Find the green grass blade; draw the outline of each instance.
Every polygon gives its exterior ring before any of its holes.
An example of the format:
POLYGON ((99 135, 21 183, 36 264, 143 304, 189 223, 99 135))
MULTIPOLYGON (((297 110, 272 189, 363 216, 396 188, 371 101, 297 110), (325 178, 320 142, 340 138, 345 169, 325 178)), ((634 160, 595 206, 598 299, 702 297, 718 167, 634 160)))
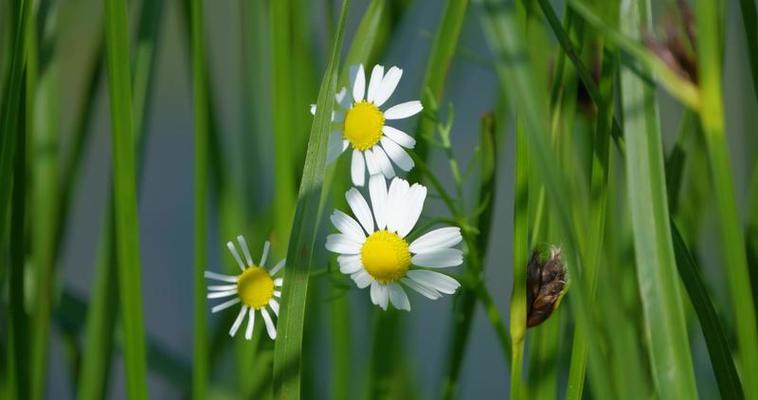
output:
POLYGON ((339 56, 343 41, 345 21, 350 0, 344 0, 329 62, 319 90, 316 112, 308 145, 292 231, 289 242, 285 275, 280 316, 277 324, 278 334, 274 350, 274 396, 279 399, 300 399, 302 337, 305 317, 309 270, 316 252, 322 245, 315 243, 318 229, 318 216, 320 212, 320 196, 324 177, 328 135, 330 131, 330 118, 334 103, 334 96, 339 68, 339 56))
POLYGON ((142 304, 141 273, 137 204, 135 149, 131 93, 127 8, 124 0, 105 0, 105 29, 110 108, 111 112, 112 147, 114 170, 114 185, 116 220, 116 246, 120 303, 122 322, 124 333, 124 352, 127 394, 130 398, 139 399, 147 397, 146 372, 145 335, 142 304))
POLYGON ((204 13, 203 0, 191 0, 191 45, 193 84, 194 146, 194 249, 193 290, 194 294, 193 319, 193 364, 192 395, 194 399, 204 399, 207 395, 208 353, 207 315, 204 272, 207 260, 207 218, 208 176, 208 104, 206 76, 204 13))
MULTIPOLYGON (((622 72, 621 82, 626 144, 626 165, 629 201, 632 217, 637 268, 646 328, 650 344, 649 351, 657 391, 662 398, 682 397, 687 398, 697 398, 693 368, 675 264, 670 228, 663 165, 663 157, 657 105, 653 88, 647 86, 627 67, 622 72)), ((639 38, 640 30, 650 25, 649 3, 644 0, 623 9, 620 20, 622 31, 630 37, 639 38)))
POLYGON ((758 13, 756 3, 754 0, 740 0, 740 5, 742 20, 746 35, 747 52, 752 76, 753 90, 757 100, 758 98, 758 13))
MULTIPOLYGON (((719 26, 724 23, 719 18, 719 5, 713 0, 697 0, 696 5, 696 17, 698 36, 697 47, 700 82, 703 101, 703 107, 700 116, 705 137, 713 185, 713 194, 718 215, 719 232, 722 243, 723 260, 729 284, 738 343, 738 350, 742 373, 744 377, 758 376, 758 331, 751 287, 746 254, 745 242, 736 204, 734 183, 724 122, 724 107, 722 97, 722 52, 719 26)), ((745 378, 744 387, 747 398, 758 398, 758 379, 745 378)))
POLYGON ((711 360, 713 370, 717 380, 721 396, 725 399, 742 399, 744 395, 738 374, 733 361, 728 340, 714 306, 710 299, 705 283, 693 256, 688 248, 672 219, 671 224, 672 236, 679 274, 686 289, 690 300, 697 314, 711 360))

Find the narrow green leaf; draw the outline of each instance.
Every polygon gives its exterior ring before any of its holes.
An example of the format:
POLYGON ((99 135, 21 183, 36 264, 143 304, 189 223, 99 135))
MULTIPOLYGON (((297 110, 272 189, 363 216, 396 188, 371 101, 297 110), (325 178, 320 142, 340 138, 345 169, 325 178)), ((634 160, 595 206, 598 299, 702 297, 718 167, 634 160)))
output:
MULTIPOLYGON (((637 269, 645 320, 645 328, 648 333, 649 351, 657 391, 662 398, 696 398, 697 394, 691 357, 672 245, 663 166, 663 155, 657 105, 653 88, 646 86, 638 76, 628 68, 624 68, 621 75, 622 102, 624 113, 624 130, 626 142, 626 168, 628 179, 627 186, 632 219, 637 269)), ((643 0, 622 8, 620 21, 622 31, 630 37, 639 38, 641 29, 649 27, 650 21, 649 2, 643 0)))
POLYGON ((277 324, 278 337, 275 343, 274 354, 274 396, 279 399, 300 399, 302 337, 305 315, 309 272, 316 250, 321 248, 315 241, 317 235, 320 210, 320 196, 324 177, 328 135, 330 131, 331 117, 339 67, 339 56, 343 41, 345 21, 350 0, 344 0, 329 62, 319 90, 316 113, 311 131, 292 229, 287 256, 287 267, 285 271, 285 284, 283 288, 280 317, 277 324))
POLYGON ((193 364, 192 395, 194 399, 203 399, 207 397, 208 352, 207 333, 206 301, 204 272, 207 260, 207 234, 208 162, 208 109, 207 84, 205 80, 207 76, 205 55, 204 2, 200 0, 191 0, 191 45, 193 84, 194 146, 194 257, 193 290, 194 294, 193 313, 193 364))
POLYGON ((751 70, 753 86, 753 90, 757 100, 758 100, 758 13, 756 3, 754 0, 740 0, 740 6, 743 24, 745 31, 748 57, 751 70))
POLYGON ((724 108, 722 96, 722 52, 719 26, 724 23, 719 17, 719 4, 714 0, 698 0, 696 4, 697 48, 700 82, 704 107, 699 111, 705 138, 713 185, 713 194, 718 215, 719 232, 722 244, 723 261, 729 284, 738 343, 738 349, 742 375, 746 377, 744 387, 747 398, 758 398, 758 379, 746 378, 758 376, 758 329, 755 312, 748 268, 744 236, 736 204, 734 183, 724 122, 724 108))
POLYGON ((135 400, 147 397, 146 373, 145 337, 142 305, 141 274, 137 202, 135 155, 135 147, 131 93, 128 27, 126 2, 122 0, 105 0, 105 29, 112 138, 114 193, 116 217, 116 247, 120 303, 124 334, 124 349, 127 395, 135 400))

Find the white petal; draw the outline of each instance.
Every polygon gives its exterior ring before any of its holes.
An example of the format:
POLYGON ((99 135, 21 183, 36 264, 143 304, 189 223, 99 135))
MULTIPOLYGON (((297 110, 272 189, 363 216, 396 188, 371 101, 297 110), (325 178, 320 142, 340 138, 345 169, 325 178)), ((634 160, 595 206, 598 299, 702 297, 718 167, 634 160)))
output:
POLYGON ((385 229, 387 224, 386 218, 387 202, 387 191, 386 182, 384 176, 378 174, 370 177, 369 184, 369 190, 373 214, 376 221, 378 231, 379 230, 385 229))
POLYGON ((351 275, 351 277, 358 287, 361 289, 365 288, 371 284, 375 280, 363 269, 351 275))
POLYGON ((315 116, 316 111, 317 109, 317 105, 315 104, 311 104, 310 107, 310 113, 315 116))
POLYGON ((335 210, 330 219, 335 227, 339 231, 355 241, 362 243, 365 239, 365 233, 357 221, 340 210, 335 210))
POLYGON ((367 101, 373 102, 376 96, 378 90, 381 85, 384 74, 384 67, 380 65, 375 65, 372 71, 369 83, 367 97, 367 101))
POLYGON ((364 185, 365 177, 365 163, 363 155, 361 151, 354 149, 353 151, 351 163, 351 175, 352 181, 354 185, 360 187, 364 185))
POLYGON ((410 171, 415 165, 413 160, 403 148, 392 140, 387 137, 382 137, 381 140, 382 145, 389 158, 403 170, 406 171, 410 171))
POLYGON ((245 334, 245 339, 247 340, 251 340, 254 328, 255 316, 255 310, 251 308, 249 311, 248 318, 248 323, 245 334))
POLYGON ((245 269, 245 265, 242 260, 238 252, 232 241, 228 241, 230 242, 227 242, 227 247, 232 254, 234 258, 238 264, 241 270, 244 271, 245 269))
POLYGON ((389 296, 386 286, 375 281, 371 285, 370 292, 370 296, 373 304, 380 306, 384 310, 386 310, 388 305, 389 296))
POLYGON ((325 245, 326 249, 332 252, 340 254, 359 254, 361 249, 361 244, 353 240, 347 236, 342 234, 331 234, 327 236, 326 244, 325 245))
POLYGON ((339 92, 338 91, 335 95, 335 99, 338 104, 344 108, 346 108, 349 104, 349 103, 346 98, 347 90, 345 87, 342 87, 339 92))
POLYGON ((214 313, 221 311, 234 305, 239 302, 240 302, 240 298, 236 296, 236 298, 230 300, 215 306, 211 309, 211 312, 214 313))
POLYGON ((382 147, 378 145, 373 147, 374 158, 378 165, 382 174, 388 179, 392 179, 395 175, 393 167, 390 161, 382 147))
POLYGON ((401 178, 396 177, 391 182, 388 191, 388 207, 386 211, 387 219, 387 228, 389 231, 396 232, 402 227, 406 212, 407 204, 405 203, 409 187, 408 182, 401 178))
POLYGON ((366 161, 366 165, 368 172, 369 176, 381 173, 381 169, 378 162, 371 148, 363 152, 366 161))
POLYGON ((281 291, 276 290, 274 291, 273 292, 273 296, 279 298, 281 297, 281 291))
POLYGON ((452 248, 443 248, 427 253, 417 254, 412 257, 412 263, 415 265, 434 268, 444 268, 457 266, 463 263, 463 254, 461 250, 452 248))
POLYGON ((446 275, 434 271, 422 270, 411 270, 406 273, 408 277, 418 283, 446 294, 453 294, 461 285, 454 279, 446 275))
POLYGON ((425 186, 418 184, 414 184, 409 188, 405 202, 406 211, 405 214, 405 218, 400 225, 397 234, 404 238, 412 229, 415 225, 422 211, 427 191, 425 186))
POLYGON ((243 305, 240 310, 234 322, 229 331, 229 335, 233 337, 236 333, 240 326, 243 321, 248 309, 248 307, 243 305))
POLYGON ((237 285, 235 284, 231 284, 233 285, 210 285, 206 288, 211 291, 225 291, 229 290, 236 289, 237 285))
POLYGON ((265 308, 261 308, 260 310, 261 314, 262 315, 265 322, 267 332, 269 336, 272 340, 275 340, 277 334, 275 326, 268 312, 265 308))
POLYGON ((410 311, 411 307, 407 295, 404 290, 399 284, 395 283, 390 283, 387 287, 389 294, 389 298, 392 304, 396 309, 410 311))
POLYGON ((278 301, 272 298, 269 302, 270 303, 267 303, 277 317, 279 315, 279 311, 280 309, 278 301))
POLYGON ((343 138, 342 133, 338 132, 332 132, 329 137, 327 155, 327 163, 331 163, 335 161, 342 153, 345 149, 344 142, 345 142, 343 138))
POLYGON ((281 287, 283 284, 283 278, 276 278, 274 281, 274 286, 277 287, 281 287))
POLYGON ((416 143, 415 139, 406 133, 400 130, 390 126, 384 125, 382 129, 383 133, 393 141, 399 145, 406 148, 414 148, 416 143))
POLYGON ((249 249, 245 240, 243 236, 239 235, 237 238, 244 255, 247 262, 247 267, 252 267, 253 263, 251 255, 249 249))
POLYGON ((373 218, 369 206, 364 198, 357 189, 352 188, 346 192, 346 199, 353 213, 368 235, 374 232, 373 218))
POLYGON ((269 271, 269 275, 272 276, 276 275, 284 266, 286 261, 286 259, 283 259, 277 264, 269 271))
POLYGON ((340 266, 340 272, 347 274, 352 274, 364 269, 361 260, 361 256, 358 254, 355 255, 342 255, 337 258, 338 262, 340 266))
POLYGON ((399 104, 392 107, 385 111, 384 114, 385 119, 390 120, 402 119, 407 118, 416 114, 422 111, 423 107, 421 104, 421 102, 416 100, 417 101, 411 101, 399 104))
POLYGON ((378 108, 385 103, 391 96, 394 92, 401 77, 403 72, 400 68, 393 66, 387 72, 382 80, 381 84, 374 98, 374 103, 378 108))
POLYGON ((222 298, 231 296, 237 294, 237 291, 236 286, 234 289, 225 291, 215 292, 211 292, 207 294, 207 298, 209 299, 222 298))
POLYGON ((259 266, 264 266, 267 260, 269 254, 270 248, 270 242, 265 240, 262 256, 260 261, 259 266))
POLYGON ((365 75, 363 65, 359 65, 357 73, 353 87, 353 98, 354 102, 359 102, 363 100, 365 95, 365 86, 366 88, 365 75))
POLYGON ((442 295, 434 289, 427 287, 416 282, 408 278, 402 278, 401 282, 410 288, 414 290, 420 294, 430 299, 434 300, 439 299, 442 295))
POLYGON ((462 238, 459 227, 445 227, 443 228, 435 229, 423 235, 412 242, 409 247, 410 251, 415 254, 431 252, 443 248, 448 248, 456 245, 462 241, 462 238))
POLYGON ((225 282, 236 283, 238 279, 238 277, 237 276, 233 276, 216 273, 209 271, 205 271, 204 274, 205 278, 218 280, 221 281, 225 282))

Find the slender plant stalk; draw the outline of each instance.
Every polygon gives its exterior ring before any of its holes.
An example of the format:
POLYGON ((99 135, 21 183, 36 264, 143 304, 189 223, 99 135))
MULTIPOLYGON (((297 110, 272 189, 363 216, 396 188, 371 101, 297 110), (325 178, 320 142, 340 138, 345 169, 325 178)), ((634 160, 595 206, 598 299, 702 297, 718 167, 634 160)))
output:
POLYGON ((194 268, 193 369, 193 399, 206 399, 208 369, 207 326, 204 271, 207 258, 207 234, 208 144, 208 101, 205 81, 206 77, 204 13, 203 0, 191 0, 191 44, 193 84, 194 146, 195 161, 194 166, 194 268))
POLYGON ((145 339, 142 304, 141 273, 136 185, 135 148, 131 93, 128 26, 126 3, 122 0, 105 0, 105 30, 110 104, 111 112, 112 146, 114 170, 114 191, 116 218, 116 246, 121 314, 124 333, 124 352, 127 393, 130 398, 141 399, 147 397, 145 339))
POLYGON ((722 95, 722 52, 719 26, 724 23, 719 18, 719 4, 713 0, 697 0, 696 5, 696 25, 698 29, 697 47, 700 84, 702 92, 703 106, 700 116, 705 137, 713 185, 713 193, 719 218, 719 231, 722 243, 722 253, 729 284, 736 330, 740 363, 747 398, 758 398, 758 380, 746 377, 758 376, 758 329, 757 325, 746 254, 745 241, 736 204, 734 186, 724 122, 724 109, 722 95))
POLYGON ((274 396, 278 399, 300 399, 302 338, 305 315, 309 272, 314 256, 321 203, 320 198, 324 176, 328 137, 339 68, 339 51, 342 46, 346 16, 350 1, 344 0, 329 62, 319 92, 316 113, 311 131, 292 230, 293 234, 289 241, 285 279, 288 284, 283 287, 281 311, 278 321, 278 337, 275 343, 274 354, 274 396))

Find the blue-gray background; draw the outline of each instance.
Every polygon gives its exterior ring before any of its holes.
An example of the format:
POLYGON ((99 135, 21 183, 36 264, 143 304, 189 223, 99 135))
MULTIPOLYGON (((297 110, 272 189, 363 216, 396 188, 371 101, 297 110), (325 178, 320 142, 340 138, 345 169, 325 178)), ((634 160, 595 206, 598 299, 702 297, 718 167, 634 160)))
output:
MULTIPOLYGON (((167 1, 162 19, 145 162, 140 201, 140 224, 145 323, 149 337, 190 363, 192 343, 193 133, 189 59, 179 1, 167 1)), ((92 140, 87 149, 85 165, 76 195, 59 270, 63 287, 86 299, 90 293, 97 245, 100 237, 110 170, 110 143, 107 93, 102 83, 98 92, 92 140)), ((479 26, 479 9, 472 6, 464 27, 457 56, 448 78, 445 100, 455 106, 454 145, 461 162, 467 164, 477 140, 478 117, 495 106, 497 98, 497 82, 493 70, 479 60, 491 57, 479 26)), ((218 0, 206 2, 208 42, 211 76, 225 145, 233 146, 244 133, 241 121, 250 104, 242 104, 239 1, 218 0)), ((60 87, 61 134, 67 147, 75 113, 101 24, 102 3, 95 0, 77 0, 58 3, 60 87)), ((740 208, 745 211, 747 170, 751 163, 749 150, 755 146, 756 99, 744 88, 750 81, 744 54, 744 32, 735 2, 729 2, 725 74, 727 120, 740 208)), ((413 381, 423 398, 438 398, 452 299, 433 301, 412 295, 413 312, 403 316, 408 361, 413 369, 413 381)), ((407 10, 380 63, 400 66, 405 72, 394 100, 417 99, 433 32, 440 17, 442 2, 415 0, 407 10)), ((487 284, 506 320, 511 283, 512 135, 507 133, 500 149, 497 200, 487 267, 487 284)), ((462 398, 506 398, 508 393, 509 377, 493 331, 478 308, 463 368, 461 388, 462 398)), ((367 368, 372 320, 363 311, 368 308, 368 292, 354 289, 349 293, 353 315, 353 360, 357 371, 367 368)), ((60 332, 53 330, 47 398, 70 398, 72 392, 60 332)), ((305 333, 315 336, 318 392, 326 399, 328 392, 328 324, 321 322, 305 333)), ((260 204, 272 201, 273 160, 271 150, 248 155, 264 165, 259 171, 262 183, 256 190, 260 204)), ((701 394, 715 394, 708 359, 698 332, 692 331, 701 394)), ((322 2, 313 2, 315 71, 322 71, 326 45, 322 2)), ((672 145, 681 108, 662 92, 663 128, 667 149, 672 145)), ((149 381, 150 398, 178 398, 185 388, 179 388, 152 372, 149 381)), ((217 214, 212 208, 208 268, 217 270, 227 255, 216 236, 217 214)), ((111 398, 124 398, 123 363, 117 355, 111 373, 111 398)), ((355 0, 351 9, 346 40, 348 44, 368 1, 355 0)), ((700 255, 710 269, 719 268, 717 250, 706 246, 700 255)), ((251 94, 254 101, 270 102, 270 87, 261 87, 251 94)), ((436 201, 430 200, 429 213, 444 212, 436 201)), ((270 137, 270 121, 263 121, 264 134, 270 137)), ((713 282, 715 292, 723 290, 724 281, 713 282)), ((438 160, 442 177, 447 177, 445 163, 438 160)), ((713 224, 713 216, 706 216, 706 233, 713 224)), ((219 323, 218 316, 210 316, 210 324, 219 323)), ((416 121, 412 119, 402 127, 411 128, 416 121)), ((354 395, 361 382, 352 383, 354 395)), ((134 6, 131 21, 137 19, 134 6)), ((240 220, 240 231, 247 224, 240 220)), ((252 246, 259 252, 260 242, 252 246)))

